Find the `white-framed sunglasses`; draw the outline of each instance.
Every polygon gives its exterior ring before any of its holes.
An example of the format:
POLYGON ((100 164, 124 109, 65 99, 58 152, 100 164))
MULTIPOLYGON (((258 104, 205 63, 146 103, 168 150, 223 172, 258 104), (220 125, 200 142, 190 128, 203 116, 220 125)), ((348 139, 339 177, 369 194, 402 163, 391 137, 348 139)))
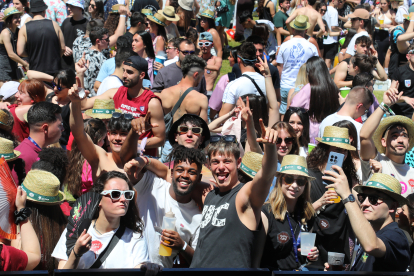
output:
POLYGON ((132 200, 134 197, 135 191, 131 190, 122 191, 118 190, 106 190, 101 192, 101 195, 107 195, 109 194, 112 200, 116 200, 120 199, 123 194, 125 198, 127 200, 132 200))
POLYGON ((202 46, 208 47, 213 44, 211 43, 213 42, 200 42, 198 43, 199 47, 204 47, 202 46))

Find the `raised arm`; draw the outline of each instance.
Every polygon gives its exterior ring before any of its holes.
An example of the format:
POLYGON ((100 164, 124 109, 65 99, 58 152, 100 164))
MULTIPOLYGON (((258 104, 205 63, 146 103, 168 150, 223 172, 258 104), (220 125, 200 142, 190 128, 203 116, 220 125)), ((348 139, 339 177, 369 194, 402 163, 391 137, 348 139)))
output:
POLYGON ((27 74, 28 79, 36 79, 40 81, 44 81, 51 82, 53 81, 53 76, 45 73, 33 70, 29 70, 28 69, 27 74))
POLYGON ((215 57, 214 60, 214 64, 206 64, 208 65, 204 68, 210 70, 219 71, 222 65, 222 59, 219 57, 215 57))
POLYGON ((116 45, 116 42, 119 37, 123 35, 124 35, 126 28, 125 30, 127 15, 128 11, 125 6, 121 6, 119 9, 119 15, 120 13, 119 22, 117 28, 112 36, 109 37, 109 48, 116 45))

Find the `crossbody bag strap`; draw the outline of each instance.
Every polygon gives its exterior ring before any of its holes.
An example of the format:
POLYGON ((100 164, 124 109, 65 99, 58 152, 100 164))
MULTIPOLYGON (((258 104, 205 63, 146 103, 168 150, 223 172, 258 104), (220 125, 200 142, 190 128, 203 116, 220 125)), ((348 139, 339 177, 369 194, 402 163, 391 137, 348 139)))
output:
POLYGON ((264 94, 260 88, 257 84, 254 79, 247 75, 243 74, 242 77, 246 77, 246 78, 250 79, 250 80, 254 85, 258 91, 261 96, 266 98, 264 94))
POLYGON ((107 247, 104 250, 99 256, 98 258, 93 264, 90 268, 92 269, 95 268, 100 268, 119 241, 123 235, 125 231, 126 227, 122 225, 120 225, 120 226, 116 232, 113 236, 107 247))
POLYGON ((173 117, 175 113, 180 106, 187 94, 193 90, 195 89, 192 87, 191 87, 189 88, 184 92, 175 105, 170 113, 171 113, 171 117, 173 117))

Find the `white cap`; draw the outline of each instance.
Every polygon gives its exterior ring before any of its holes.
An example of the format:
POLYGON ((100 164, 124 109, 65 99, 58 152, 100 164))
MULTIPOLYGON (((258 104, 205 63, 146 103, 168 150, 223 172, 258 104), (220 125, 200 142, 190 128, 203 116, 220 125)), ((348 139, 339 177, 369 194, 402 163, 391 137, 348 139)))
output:
POLYGON ((3 84, 0 89, 0 96, 3 96, 3 100, 5 100, 12 96, 16 93, 18 92, 18 88, 20 84, 19 82, 14 81, 10 81, 3 84))

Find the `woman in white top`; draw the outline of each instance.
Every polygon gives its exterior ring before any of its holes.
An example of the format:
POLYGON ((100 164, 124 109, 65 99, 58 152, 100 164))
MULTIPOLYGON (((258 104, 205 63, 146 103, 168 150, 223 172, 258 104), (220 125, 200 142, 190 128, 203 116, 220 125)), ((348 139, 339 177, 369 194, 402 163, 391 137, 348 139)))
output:
POLYGON ((154 63, 155 58, 155 54, 152 45, 151 35, 148 32, 144 31, 143 32, 135 33, 133 37, 132 46, 133 51, 143 58, 148 62, 148 75, 150 79, 151 85, 153 84, 154 76, 154 69, 159 70, 163 67, 164 67, 161 63, 155 62, 154 63))
POLYGON ((102 264, 100 268, 137 268, 149 262, 149 258, 147 246, 143 233, 143 226, 134 197, 135 193, 131 184, 125 174, 115 171, 102 173, 93 186, 92 191, 101 194, 102 198, 98 207, 88 231, 85 229, 77 240, 69 256, 66 253, 66 229, 62 234, 60 239, 52 254, 59 262, 58 269, 87 269, 91 267, 99 256, 108 245, 113 236, 120 226, 124 226, 125 230, 119 241, 102 264))
POLYGON ((33 18, 28 14, 29 8, 28 1, 26 0, 13 0, 13 6, 20 12, 22 12, 22 15, 21 15, 19 28, 21 28, 25 23, 30 21, 33 18))
POLYGON ((167 37, 165 28, 167 19, 163 15, 159 13, 156 13, 152 16, 148 15, 147 18, 149 20, 150 28, 150 32, 153 39, 152 38, 153 48, 156 55, 159 51, 165 51, 165 48, 168 40, 167 37))
POLYGON ((379 27, 376 26, 375 29, 374 39, 378 46, 378 59, 382 66, 383 65, 387 51, 390 45, 388 28, 392 28, 396 25, 395 18, 396 13, 390 8, 390 0, 381 0, 380 5, 377 5, 376 9, 374 10, 374 14, 375 18, 379 24, 379 27))

